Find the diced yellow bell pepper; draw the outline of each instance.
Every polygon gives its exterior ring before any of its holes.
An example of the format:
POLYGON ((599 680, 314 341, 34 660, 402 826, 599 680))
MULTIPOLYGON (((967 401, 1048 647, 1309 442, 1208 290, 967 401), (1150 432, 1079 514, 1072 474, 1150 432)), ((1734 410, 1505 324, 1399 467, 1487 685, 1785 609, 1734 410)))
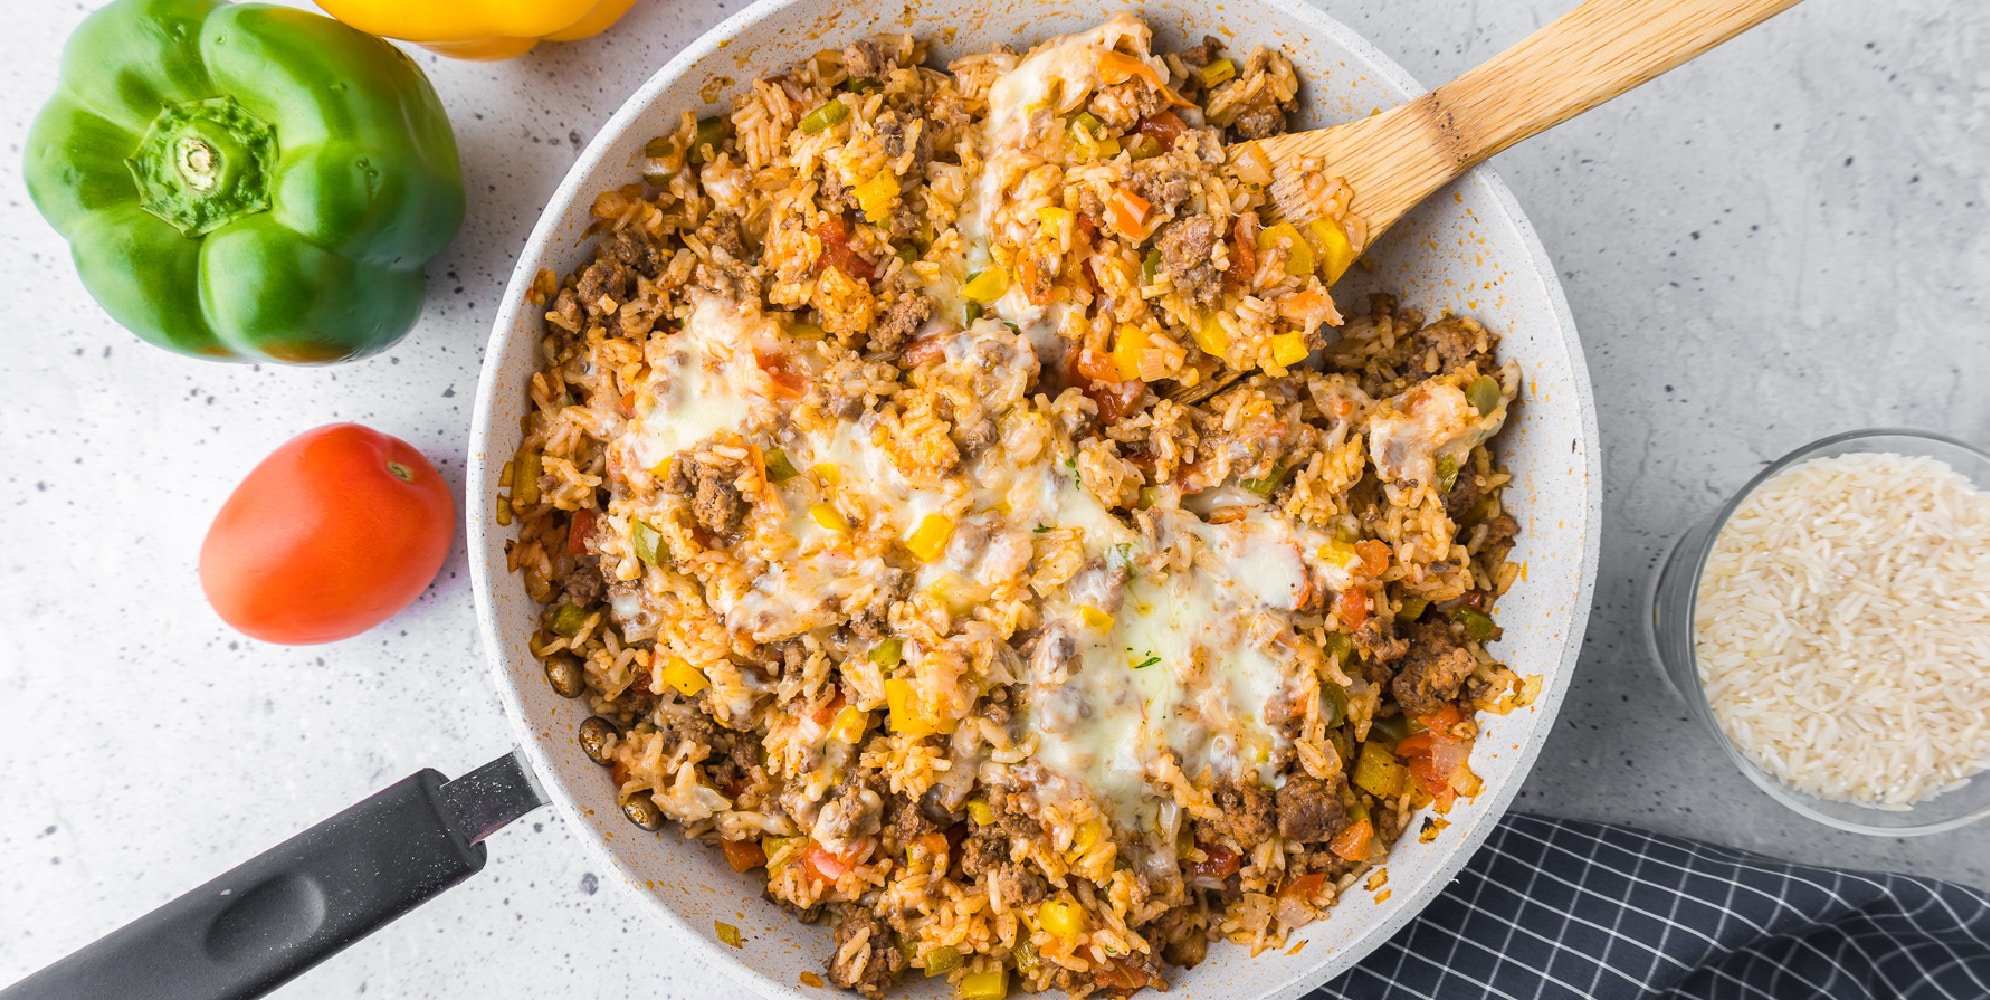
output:
POLYGON ((958 982, 957 989, 959 1000, 1004 1000, 1008 994, 1006 967, 997 967, 991 970, 969 973, 958 982))
POLYGON ((1289 331, 1284 333, 1276 334, 1270 339, 1274 361, 1281 366, 1290 366, 1304 360, 1310 354, 1303 335, 1296 331, 1289 331))
POLYGON ((940 514, 928 514, 906 540, 906 546, 920 561, 929 563, 937 561, 944 553, 949 539, 955 527, 952 519, 940 514))
POLYGON ((1193 338, 1197 346, 1206 353, 1219 358, 1226 356, 1229 344, 1228 335, 1221 322, 1218 313, 1209 312, 1202 315, 1193 333, 1193 338))
POLYGON ((859 741, 868 727, 869 714, 850 705, 846 705, 839 710, 826 733, 830 739, 853 745, 859 741))
POLYGON ((818 502, 809 506, 809 514, 816 523, 825 529, 842 533, 851 531, 851 524, 843 514, 830 504, 818 502))
POLYGON ((1038 918, 1041 928, 1069 944, 1085 933, 1088 923, 1087 915, 1081 908, 1072 903, 1054 899, 1045 901, 1038 906, 1038 918))
POLYGON ((1337 539, 1328 539, 1317 551, 1316 555, 1323 562, 1334 565, 1343 570, 1351 571, 1362 563, 1361 556, 1353 544, 1342 542, 1337 539))
POLYGON ((1141 361, 1150 339, 1144 328, 1129 323, 1120 325, 1110 353, 1120 378, 1127 381, 1139 380, 1141 376, 1141 361))
POLYGON ((1356 256, 1351 242, 1342 227, 1328 220, 1316 219, 1308 223, 1306 231, 1316 253, 1321 271, 1327 282, 1331 284, 1339 279, 1353 262, 1356 256))
POLYGON ((671 657, 663 669, 663 680, 668 686, 676 689, 686 697, 694 697, 710 685, 705 675, 682 658, 671 657))
POLYGON ((908 680, 892 678, 885 681, 885 691, 891 731, 914 736, 950 733, 953 726, 944 725, 929 714, 918 702, 917 694, 908 680))
POLYGON ((1006 267, 992 266, 970 278, 960 289, 962 295, 971 300, 984 305, 992 304, 1006 292, 1010 283, 1010 276, 1006 267))
POLYGON ((1299 230, 1290 223, 1281 222, 1261 229, 1257 235, 1257 248, 1262 251, 1282 246, 1289 252, 1284 267, 1287 274, 1294 277, 1304 277, 1314 272, 1314 257, 1311 246, 1301 236, 1299 230))
POLYGON ((852 193, 867 221, 874 223, 882 222, 890 216, 892 203, 900 194, 900 185, 896 176, 888 171, 880 171, 876 176, 856 186, 852 193))
POLYGON ((1094 818, 1081 825, 1074 836, 1073 847, 1080 854, 1090 851, 1099 841, 1103 833, 1103 823, 1100 819, 1094 818))
POLYGON ((833 463, 817 463, 809 470, 826 484, 831 485, 838 485, 841 480, 841 469, 833 463))
POLYGON ((1084 605, 1079 608, 1080 618, 1087 627, 1102 631, 1112 629, 1115 620, 1113 616, 1097 608, 1088 605, 1084 605))
POLYGON ((1056 239, 1071 228, 1075 221, 1072 211, 1059 207, 1045 207, 1039 209, 1037 214, 1040 226, 1040 233, 1044 238, 1056 239))
POLYGON ((994 822, 994 816, 991 805, 984 799, 978 797, 969 800, 966 804, 966 810, 972 820, 978 825, 983 827, 992 826, 994 822))

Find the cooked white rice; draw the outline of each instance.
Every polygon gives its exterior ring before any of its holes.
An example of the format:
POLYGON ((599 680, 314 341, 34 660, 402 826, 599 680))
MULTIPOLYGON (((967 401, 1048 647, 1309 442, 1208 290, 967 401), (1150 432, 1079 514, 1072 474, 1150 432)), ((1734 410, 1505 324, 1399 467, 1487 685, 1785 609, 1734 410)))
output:
POLYGON ((1695 620, 1697 660, 1709 701, 1728 737, 1765 769, 1799 791, 1827 799, 1904 806, 1953 787, 1990 764, 1990 498, 1942 461, 1891 454, 1853 454, 1801 463, 1765 482, 1745 499, 1720 533, 1700 585, 1695 620))

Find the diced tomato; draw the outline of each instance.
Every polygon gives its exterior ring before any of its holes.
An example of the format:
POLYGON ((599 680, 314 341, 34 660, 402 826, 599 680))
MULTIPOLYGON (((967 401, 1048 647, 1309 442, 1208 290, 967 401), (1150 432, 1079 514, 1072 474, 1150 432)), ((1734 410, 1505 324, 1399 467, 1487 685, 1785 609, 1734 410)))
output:
POLYGON ((633 390, 623 393, 620 397, 618 403, 618 412, 625 419, 633 419, 635 415, 636 394, 633 390))
POLYGON ((1138 409, 1147 391, 1146 384, 1138 380, 1129 381, 1095 382, 1083 389, 1085 395, 1097 405, 1101 421, 1108 424, 1116 422, 1138 409))
POLYGON ((855 865, 857 849, 853 848, 845 855, 834 854, 812 840, 801 858, 806 872, 819 880, 830 883, 836 882, 855 865))
POLYGON ((1160 88, 1166 83, 1164 77, 1144 60, 1113 50, 1108 50, 1097 58, 1102 80, 1109 85, 1116 85, 1136 77, 1146 81, 1153 87, 1160 88))
POLYGON ((721 840, 721 847, 727 862, 737 872, 744 873, 756 867, 764 866, 767 860, 764 850, 756 840, 721 840))
POLYGON ((916 838, 914 843, 917 849, 929 856, 937 856, 951 853, 951 846, 948 839, 944 833, 936 831, 920 835, 916 838))
POLYGON ((1077 217, 1076 227, 1088 240, 1096 234, 1098 226, 1097 220, 1089 214, 1080 213, 1077 217))
POLYGON ((837 712, 846 704, 846 699, 839 693, 828 702, 814 711, 810 717, 819 725, 826 726, 833 720, 837 712))
POLYGON ((1309 901, 1316 896, 1326 881, 1325 873, 1315 873, 1297 877, 1289 880, 1282 886, 1277 895, 1281 898, 1295 898, 1309 901))
POLYGON ((1256 212, 1247 211, 1238 216, 1232 232, 1229 249, 1230 255, 1230 265, 1224 276, 1224 283, 1233 288, 1247 287, 1251 282, 1258 267, 1256 249, 1256 212))
POLYGON ((1357 629, 1368 620, 1370 613, 1370 599, 1366 589, 1357 585, 1342 593, 1339 600, 1338 611, 1343 625, 1349 629, 1357 629))
POLYGON ((1030 302, 1037 305, 1048 305, 1052 299, 1053 283, 1050 276, 1046 275, 1034 254, 1022 254, 1018 261, 1018 280, 1030 302))
POLYGON ((1144 240, 1151 231, 1150 218, 1152 211, 1152 203, 1126 187, 1114 187, 1107 204, 1115 228, 1125 235, 1137 241, 1144 240))
POLYGON ((1446 706, 1450 713, 1437 713, 1419 719, 1427 727, 1411 734, 1398 742, 1395 753, 1403 758, 1412 777, 1422 789, 1436 801, 1440 808, 1447 808, 1459 793, 1453 780, 1462 765, 1467 764, 1471 749, 1471 741, 1457 739, 1452 736, 1458 719, 1456 707, 1446 706))
POLYGON ((1364 570, 1371 576, 1379 576, 1387 569, 1391 551, 1386 543, 1378 540, 1370 539, 1356 543, 1354 547, 1361 558, 1364 570))
POLYGON ((1171 110, 1162 110, 1141 120, 1137 126, 1138 132, 1155 138, 1164 150, 1171 149, 1175 140, 1187 130, 1186 124, 1171 110))
POLYGON ((593 533, 597 518, 596 509, 584 507, 576 511, 571 522, 568 543, 569 553, 575 555, 583 555, 587 553, 587 542, 593 533))
POLYGON ((1463 722, 1462 715, 1456 704, 1446 703, 1439 711, 1418 717, 1417 721, 1427 728, 1449 736, 1455 736, 1457 727, 1463 722))
POLYGON ((849 229, 841 217, 832 216, 816 227, 815 234, 822 245, 820 263, 825 266, 834 267, 856 281, 870 281, 875 275, 875 266, 851 248, 849 229))
POLYGON ((770 353, 754 350, 755 358, 758 365, 767 376, 773 388, 775 398, 798 399, 805 395, 806 384, 803 378, 789 367, 787 357, 779 353, 770 353))
POLYGON ((945 339, 943 335, 935 334, 913 340, 903 350, 901 356, 903 364, 909 367, 917 367, 945 358, 945 339))
POLYGON ((1343 829, 1330 843, 1330 849, 1337 855, 1349 861, 1365 861, 1370 857, 1373 845, 1374 833, 1372 822, 1366 817, 1343 829))
POLYGON ((1241 858, 1237 851, 1223 844, 1197 845, 1207 856, 1207 860, 1192 863, 1191 870, 1195 875, 1221 879, 1237 872, 1241 866, 1241 858))
POLYGON ((1089 380, 1096 382, 1116 382, 1120 380, 1117 365, 1107 352, 1084 349, 1077 352, 1074 366, 1079 374, 1089 380))
POLYGON ((1148 981, 1148 973, 1128 958, 1118 962, 1103 964, 1094 972, 1094 982, 1109 989, 1122 990, 1137 990, 1146 986, 1148 981))

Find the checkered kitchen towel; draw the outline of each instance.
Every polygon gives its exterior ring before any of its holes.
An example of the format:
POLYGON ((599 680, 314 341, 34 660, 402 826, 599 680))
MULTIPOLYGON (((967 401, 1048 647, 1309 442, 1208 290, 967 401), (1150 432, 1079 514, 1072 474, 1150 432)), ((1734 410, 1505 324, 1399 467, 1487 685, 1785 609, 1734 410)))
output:
POLYGON ((1414 921, 1356 968, 1312 994, 1309 1000, 1656 998, 1981 1000, 1990 997, 1990 893, 1957 884, 1899 875, 1852 872, 1794 864, 1731 849, 1602 824, 1512 814, 1502 821, 1458 879, 1414 921))

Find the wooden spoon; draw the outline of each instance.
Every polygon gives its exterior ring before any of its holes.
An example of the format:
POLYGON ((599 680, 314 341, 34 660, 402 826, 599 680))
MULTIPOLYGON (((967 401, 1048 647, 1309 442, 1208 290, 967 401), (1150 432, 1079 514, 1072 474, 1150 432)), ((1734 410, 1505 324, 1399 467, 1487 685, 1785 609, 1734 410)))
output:
POLYGON ((1492 155, 1654 78, 1793 5, 1800 0, 1588 0, 1499 55, 1437 89, 1381 114, 1327 129, 1281 135, 1258 141, 1273 167, 1272 197, 1285 219, 1306 220, 1322 214, 1317 198, 1319 172, 1309 192, 1304 165, 1313 160, 1327 178, 1342 178, 1352 191, 1351 212, 1367 224, 1362 250, 1430 194, 1492 155))

